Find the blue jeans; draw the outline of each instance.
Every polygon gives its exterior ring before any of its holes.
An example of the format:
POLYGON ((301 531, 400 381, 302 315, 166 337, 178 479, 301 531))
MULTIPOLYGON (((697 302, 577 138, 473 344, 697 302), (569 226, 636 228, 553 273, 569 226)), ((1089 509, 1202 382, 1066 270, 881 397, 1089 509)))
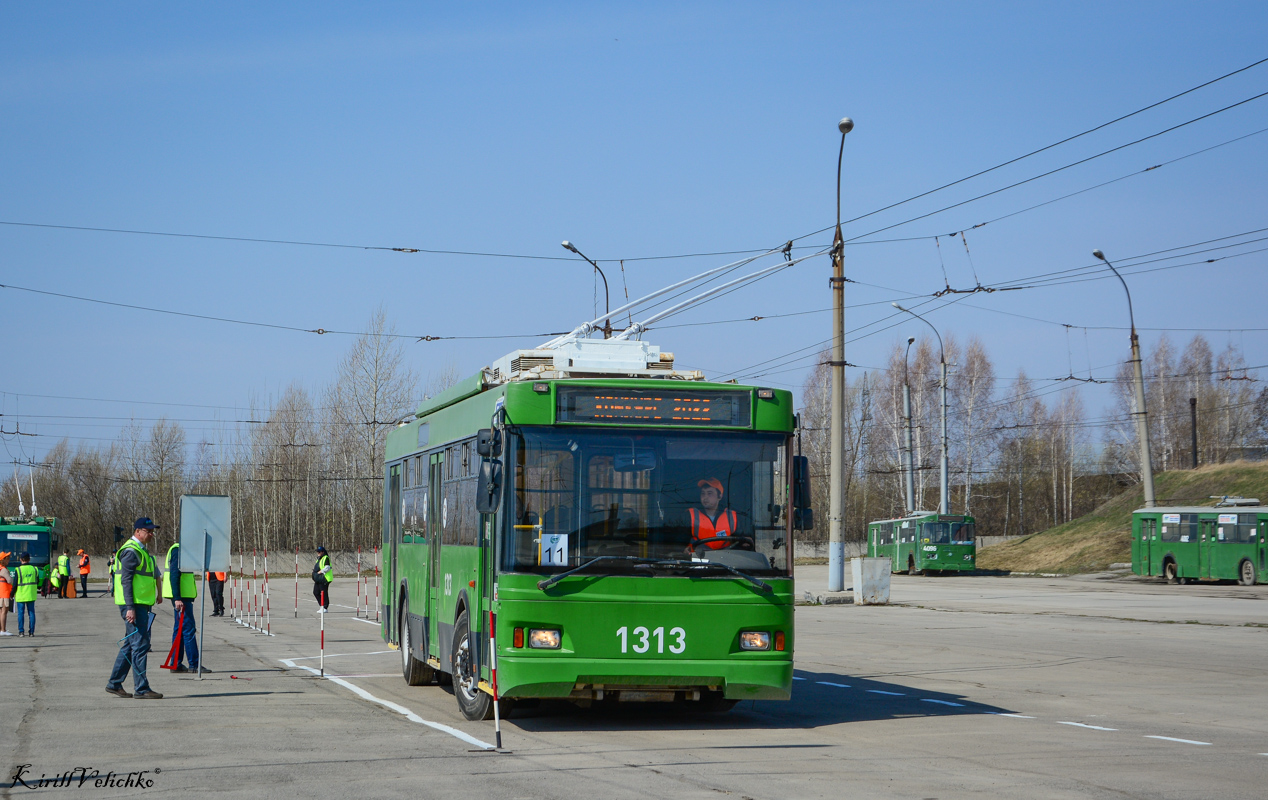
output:
POLYGON ((146 673, 147 658, 151 648, 149 618, 151 607, 146 605, 134 605, 136 623, 126 623, 126 605, 117 607, 125 621, 125 634, 106 688, 115 689, 121 688, 130 668, 133 670, 134 692, 139 693, 151 690, 146 673))
POLYGON ((30 623, 30 632, 34 635, 36 621, 34 601, 16 603, 16 607, 18 618, 19 633, 25 633, 25 618, 29 615, 30 623))
POLYGON ((177 652, 176 665, 180 666, 183 660, 187 658, 190 669, 196 669, 199 663, 199 653, 197 642, 194 604, 194 600, 184 600, 184 620, 182 626, 181 619, 181 612, 177 611, 174 615, 172 638, 173 643, 177 642, 178 631, 183 631, 181 648, 177 652))

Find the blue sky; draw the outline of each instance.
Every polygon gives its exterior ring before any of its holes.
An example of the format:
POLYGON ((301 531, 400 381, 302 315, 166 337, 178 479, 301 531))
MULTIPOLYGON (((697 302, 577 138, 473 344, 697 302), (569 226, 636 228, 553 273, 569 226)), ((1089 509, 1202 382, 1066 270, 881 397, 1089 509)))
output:
MULTIPOLYGON (((568 238, 594 259, 616 259, 770 247, 833 224, 837 119, 849 114, 858 125, 846 140, 843 215, 853 218, 1080 132, 1268 56, 1268 7, 1261 3, 836 3, 812 4, 215 4, 7 4, 0 7, 0 221, 566 257, 558 242, 568 238)), ((592 315, 596 282, 584 263, 151 237, 0 225, 0 283, 122 303, 309 328, 358 331, 380 305, 401 332, 445 336, 509 335, 563 330, 592 315)), ((188 408, 37 398, 34 394, 219 406, 221 416, 296 382, 313 389, 327 383, 350 340, 174 317, 3 289, 3 426, 43 435, 4 439, 10 457, 39 456, 60 437, 112 438, 119 421, 54 420, 34 414, 206 418, 188 408)), ((971 265, 959 240, 940 239, 942 260, 952 285, 990 284, 1090 264, 1094 247, 1117 259, 1268 227, 1268 134, 1262 134, 967 232, 971 265)), ((923 306, 942 333, 983 338, 1001 376, 1055 377, 1124 358, 1126 331, 1078 332, 1071 357, 1064 328, 1007 314, 1089 326, 1125 325, 1121 287, 1104 281, 971 297, 951 307, 923 306)), ((1267 97, 1116 153, 870 238, 945 235, 1268 127, 1267 97)), ((1140 115, 978 179, 846 226, 850 238, 1068 164, 1268 91, 1268 63, 1140 115)), ((1129 277, 1141 327, 1263 328, 1264 253, 1129 277)), ((647 335, 685 365, 766 385, 798 387, 814 359, 750 366, 829 337, 829 313, 748 322, 659 329, 647 335)), ((930 238, 848 248, 849 304, 850 328, 888 316, 890 299, 915 303, 945 285, 937 247, 930 238)), ((700 322, 827 308, 829 263, 817 258, 672 320, 700 322)), ((411 343, 409 363, 425 376, 451 364, 467 375, 511 349, 542 341, 532 338, 411 343)), ((625 262, 624 280, 632 297, 730 259, 722 256, 625 262)), ((879 366, 895 340, 924 333, 915 321, 851 343, 848 361, 879 366)), ((1216 350, 1234 341, 1252 365, 1268 363, 1268 332, 1208 333, 1216 350)), ((615 305, 624 292, 620 264, 604 261, 615 305)), ((1099 416, 1109 396, 1089 392, 1088 410, 1099 416)), ((828 244, 823 233, 798 244, 828 244)))

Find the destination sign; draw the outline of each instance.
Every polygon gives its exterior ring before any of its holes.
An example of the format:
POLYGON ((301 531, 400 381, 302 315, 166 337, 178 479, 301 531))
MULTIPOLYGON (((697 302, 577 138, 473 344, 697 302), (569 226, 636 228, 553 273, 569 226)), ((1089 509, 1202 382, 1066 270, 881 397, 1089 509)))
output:
POLYGON ((16 540, 35 541, 38 539, 38 535, 34 533, 9 533, 7 537, 10 540, 16 540))
POLYGON ((567 423, 598 423, 751 428, 751 394, 746 391, 716 391, 671 389, 617 389, 594 387, 560 387, 557 391, 557 421, 567 423))

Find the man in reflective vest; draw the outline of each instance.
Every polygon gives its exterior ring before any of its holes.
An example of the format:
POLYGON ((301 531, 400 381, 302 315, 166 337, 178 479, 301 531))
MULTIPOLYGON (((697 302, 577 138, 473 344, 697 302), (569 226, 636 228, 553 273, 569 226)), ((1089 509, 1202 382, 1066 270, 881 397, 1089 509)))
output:
MULTIPOLYGON (((174 619, 172 641, 177 647, 174 672, 199 672, 199 655, 194 605, 193 601, 198 596, 194 573, 182 572, 180 566, 181 546, 177 541, 167 550, 163 582, 164 596, 172 598, 174 619), (182 661, 187 657, 189 668, 182 666, 182 661)), ((212 672, 204 666, 202 672, 212 672)))
POLYGON ((327 613, 329 604, 329 590, 333 577, 333 572, 330 558, 325 547, 320 545, 317 549, 319 557, 313 569, 312 576, 314 583, 313 594, 320 606, 318 613, 327 613))
POLYGON ((67 586, 69 582, 70 570, 70 557, 69 550, 67 549, 58 557, 57 564, 57 570, 60 576, 58 596, 65 599, 68 595, 67 586))
MULTIPOLYGON (((735 510, 720 510, 721 502, 724 491, 722 483, 716 478, 711 477, 699 481, 701 510, 693 508, 689 510, 691 526, 692 545, 691 552, 699 552, 694 543, 703 540, 736 535, 738 531, 738 520, 735 510)), ((702 546, 712 549, 722 549, 727 547, 729 543, 724 541, 710 541, 702 546)))
POLYGON ((28 635, 24 625, 26 616, 30 619, 29 635, 34 637, 36 620, 34 606, 40 581, 38 568, 30 564, 30 553, 23 552, 20 556, 20 565, 15 572, 15 589, 14 596, 18 617, 19 636, 28 635))
POLYGON ((82 548, 78 552, 79 560, 78 565, 81 584, 81 596, 86 598, 88 595, 88 577, 90 573, 90 559, 82 548))
POLYGON ((121 697, 135 697, 139 699, 161 699, 163 695, 150 689, 146 672, 147 658, 150 648, 151 607, 163 602, 159 592, 159 571, 154 559, 146 548, 158 527, 148 516, 136 519, 133 536, 116 552, 116 566, 114 578, 114 598, 125 624, 125 635, 120 641, 120 649, 106 687, 108 693, 121 697), (131 667, 133 674, 135 696, 125 691, 123 684, 131 667))
POLYGON ((227 573, 223 572, 207 572, 205 576, 213 602, 213 612, 212 616, 224 616, 224 596, 223 591, 227 573))

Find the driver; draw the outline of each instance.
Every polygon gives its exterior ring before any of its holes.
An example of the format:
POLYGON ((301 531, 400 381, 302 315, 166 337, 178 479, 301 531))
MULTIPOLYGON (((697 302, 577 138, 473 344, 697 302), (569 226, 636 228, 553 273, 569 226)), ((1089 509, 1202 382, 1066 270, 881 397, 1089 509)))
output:
MULTIPOLYGON (((689 512, 691 529, 692 545, 689 550, 694 551, 696 542, 703 540, 736 535, 738 531, 738 517, 734 510, 721 508, 721 503, 724 492, 723 484, 714 476, 698 481, 701 509, 691 508, 689 512)), ((711 549, 722 549, 727 547, 729 543, 724 541, 711 541, 703 545, 711 549)))

